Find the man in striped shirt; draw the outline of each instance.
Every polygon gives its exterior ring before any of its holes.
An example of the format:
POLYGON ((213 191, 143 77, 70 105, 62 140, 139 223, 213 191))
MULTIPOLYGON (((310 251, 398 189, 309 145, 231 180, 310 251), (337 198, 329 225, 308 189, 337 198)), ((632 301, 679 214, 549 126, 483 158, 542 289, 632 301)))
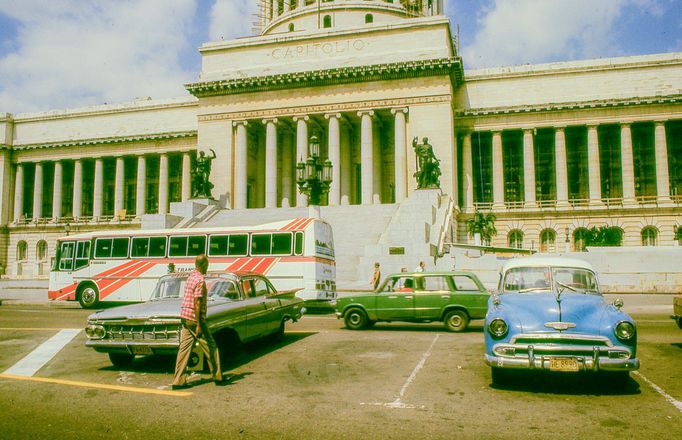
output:
POLYGON ((219 354, 216 344, 206 325, 206 315, 207 291, 204 277, 207 271, 209 263, 207 256, 202 254, 196 257, 195 264, 195 269, 189 276, 186 282, 180 315, 182 323, 179 349, 176 361, 175 376, 171 388, 180 389, 188 387, 186 369, 193 347, 197 341, 207 359, 212 376, 216 384, 221 385, 224 381, 220 365, 219 354))

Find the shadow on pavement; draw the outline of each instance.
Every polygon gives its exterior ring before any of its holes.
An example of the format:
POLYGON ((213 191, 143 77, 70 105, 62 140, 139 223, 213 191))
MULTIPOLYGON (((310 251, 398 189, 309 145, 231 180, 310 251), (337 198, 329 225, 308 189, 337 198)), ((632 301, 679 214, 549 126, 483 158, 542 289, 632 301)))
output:
POLYGON ((594 396, 607 395, 635 395, 641 393, 639 383, 631 377, 620 376, 616 377, 611 377, 605 374, 593 373, 560 373, 544 371, 506 371, 506 376, 503 382, 491 384, 492 388, 499 390, 568 395, 590 395, 594 396))

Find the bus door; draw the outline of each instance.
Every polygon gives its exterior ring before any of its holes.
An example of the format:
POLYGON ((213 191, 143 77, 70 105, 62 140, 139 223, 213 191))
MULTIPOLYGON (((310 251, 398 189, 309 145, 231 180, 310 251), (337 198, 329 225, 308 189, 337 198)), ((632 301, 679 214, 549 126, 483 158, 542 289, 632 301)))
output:
POLYGON ((73 284, 74 257, 75 253, 75 241, 61 241, 59 244, 55 266, 51 272, 50 277, 50 290, 56 291, 73 284))

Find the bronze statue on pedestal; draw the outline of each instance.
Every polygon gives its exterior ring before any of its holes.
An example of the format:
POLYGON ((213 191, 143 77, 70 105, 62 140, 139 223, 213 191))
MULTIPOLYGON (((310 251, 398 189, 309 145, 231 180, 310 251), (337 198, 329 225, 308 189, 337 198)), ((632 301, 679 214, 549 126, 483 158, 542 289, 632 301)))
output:
POLYGON ((417 157, 417 171, 413 174, 417 181, 417 189, 425 189, 440 188, 440 177, 441 173, 439 165, 440 160, 435 157, 432 146, 428 143, 428 138, 424 137, 421 144, 418 143, 418 138, 414 137, 412 144, 417 157))
POLYGON ((213 156, 206 156, 205 151, 200 151, 195 161, 194 167, 192 170, 192 181, 193 185, 192 198, 204 198, 213 199, 211 191, 214 186, 209 180, 211 169, 211 161, 217 157, 213 149, 209 149, 213 156))

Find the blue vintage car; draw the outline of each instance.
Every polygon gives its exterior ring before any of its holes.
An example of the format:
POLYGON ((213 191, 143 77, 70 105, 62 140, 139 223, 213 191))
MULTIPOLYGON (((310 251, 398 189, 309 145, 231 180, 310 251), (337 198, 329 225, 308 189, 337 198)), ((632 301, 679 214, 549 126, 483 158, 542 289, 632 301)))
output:
POLYGON ((484 328, 486 345, 485 362, 491 367, 493 384, 498 384, 507 380, 509 370, 542 370, 568 373, 587 372, 599 372, 608 376, 612 380, 624 383, 628 380, 629 372, 640 368, 636 352, 637 336, 635 321, 621 309, 622 299, 608 305, 600 291, 596 275, 588 263, 576 259, 535 256, 510 260, 501 271, 498 290, 490 299, 484 328))

